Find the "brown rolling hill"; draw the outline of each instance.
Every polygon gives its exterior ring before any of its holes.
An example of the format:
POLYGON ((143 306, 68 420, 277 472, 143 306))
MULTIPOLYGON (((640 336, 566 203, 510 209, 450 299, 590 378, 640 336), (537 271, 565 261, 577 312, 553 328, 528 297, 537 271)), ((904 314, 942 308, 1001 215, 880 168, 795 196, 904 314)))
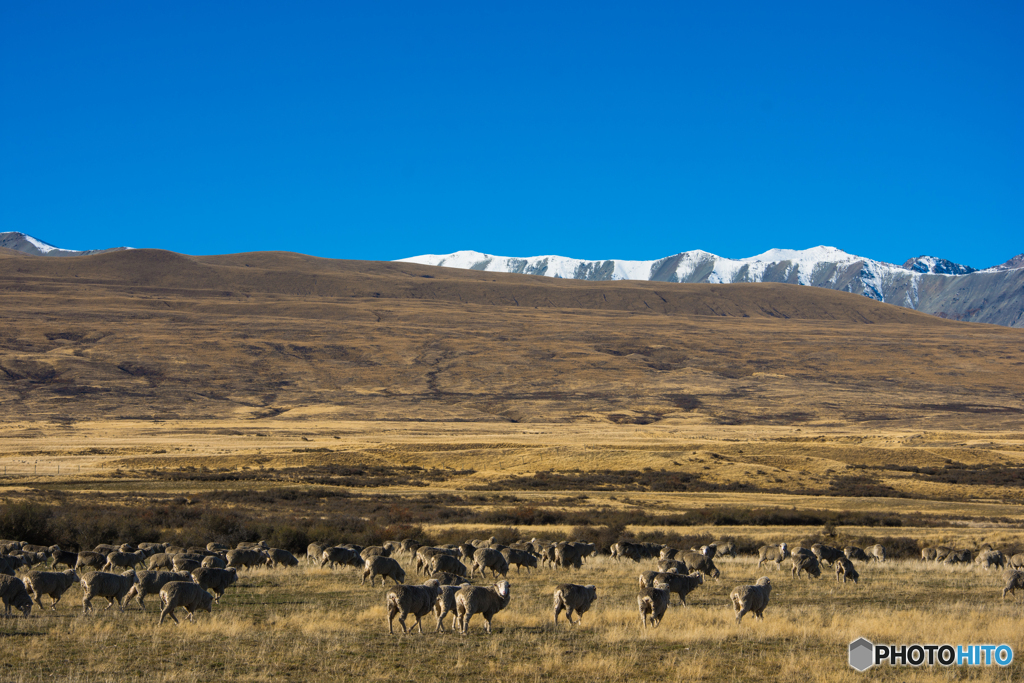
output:
POLYGON ((155 250, 136 250, 60 259, 27 256, 6 250, 0 252, 0 403, 6 420, 45 419, 69 422, 98 418, 272 419, 278 416, 367 420, 661 423, 672 420, 713 424, 883 424, 890 426, 996 427, 1018 424, 1021 417, 1024 331, 952 322, 843 292, 781 284, 718 285, 562 280, 391 263, 330 260, 288 253, 259 253, 196 257, 155 250))

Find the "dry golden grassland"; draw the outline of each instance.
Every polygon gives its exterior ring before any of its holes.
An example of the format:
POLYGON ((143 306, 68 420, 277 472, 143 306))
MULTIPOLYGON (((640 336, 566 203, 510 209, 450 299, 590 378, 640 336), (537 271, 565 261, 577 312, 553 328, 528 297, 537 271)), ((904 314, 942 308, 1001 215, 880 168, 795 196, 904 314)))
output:
POLYGON ((73 587, 55 611, 35 609, 30 619, 4 619, 0 631, 4 681, 222 681, 320 680, 419 681, 446 678, 507 681, 612 681, 645 680, 698 681, 818 680, 1012 680, 1020 676, 1019 661, 1006 668, 880 667, 860 675, 846 665, 848 643, 862 636, 877 643, 1009 644, 1019 656, 1024 650, 1020 600, 1000 597, 1003 584, 998 572, 898 561, 860 566, 860 584, 838 584, 827 571, 820 579, 793 578, 787 570, 756 569, 753 557, 719 559, 724 578, 697 588, 683 608, 675 596, 659 629, 641 629, 636 609, 637 575, 655 563, 636 564, 599 557, 588 561, 581 572, 545 570, 509 576, 513 598, 508 608, 494 617, 494 634, 486 635, 481 617, 474 617, 467 635, 434 633, 434 617, 423 619, 425 634, 387 635, 382 587, 360 586, 357 569, 329 570, 310 567, 248 570, 211 614, 199 613, 196 623, 158 625, 158 601, 150 598, 145 613, 133 604, 122 615, 114 609, 82 615, 79 588, 73 587), (551 624, 553 587, 567 581, 598 586, 598 601, 580 625, 551 624), (761 623, 747 614, 738 626, 728 600, 729 590, 768 574, 774 583, 770 604, 761 623))

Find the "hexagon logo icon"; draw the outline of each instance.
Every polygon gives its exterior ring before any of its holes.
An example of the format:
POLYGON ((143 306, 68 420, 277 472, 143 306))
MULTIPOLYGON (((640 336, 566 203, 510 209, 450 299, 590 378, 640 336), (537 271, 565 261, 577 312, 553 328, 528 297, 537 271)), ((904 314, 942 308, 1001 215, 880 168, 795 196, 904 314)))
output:
POLYGON ((860 672, 862 672, 873 666, 874 652, 874 647, 871 642, 862 637, 849 644, 849 663, 851 667, 860 672))

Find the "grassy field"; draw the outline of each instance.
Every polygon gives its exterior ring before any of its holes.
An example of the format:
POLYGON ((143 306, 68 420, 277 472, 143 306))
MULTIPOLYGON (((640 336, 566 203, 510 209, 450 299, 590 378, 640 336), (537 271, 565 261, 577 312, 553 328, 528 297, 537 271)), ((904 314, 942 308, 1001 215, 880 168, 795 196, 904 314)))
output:
POLYGON ((862 566, 860 584, 839 584, 827 572, 819 579, 793 578, 788 571, 757 570, 753 558, 720 558, 723 578, 698 588, 682 608, 676 596, 659 629, 641 629, 636 608, 637 574, 654 562, 638 565, 598 556, 577 572, 545 570, 510 577, 513 598, 508 608, 494 617, 494 633, 488 636, 476 616, 467 635, 434 633, 434 617, 424 618, 425 634, 387 635, 383 588, 359 585, 357 569, 333 571, 310 567, 247 571, 211 614, 200 613, 195 624, 158 624, 157 601, 151 598, 144 613, 134 604, 122 615, 115 610, 82 615, 79 588, 73 587, 55 611, 37 610, 29 620, 7 618, 0 629, 5 681, 124 681, 312 680, 421 681, 442 677, 464 680, 531 681, 549 680, 600 681, 655 680, 689 681, 822 680, 1010 680, 1020 677, 1020 663, 1005 667, 878 667, 860 675, 846 665, 848 643, 862 636, 876 643, 1006 644, 1023 653, 1020 601, 1000 598, 1003 583, 997 572, 898 561, 862 566), (595 583, 599 598, 580 626, 552 625, 552 592, 558 582, 595 583), (753 582, 761 575, 770 575, 775 586, 763 622, 747 616, 737 626, 727 595, 733 586, 753 582))

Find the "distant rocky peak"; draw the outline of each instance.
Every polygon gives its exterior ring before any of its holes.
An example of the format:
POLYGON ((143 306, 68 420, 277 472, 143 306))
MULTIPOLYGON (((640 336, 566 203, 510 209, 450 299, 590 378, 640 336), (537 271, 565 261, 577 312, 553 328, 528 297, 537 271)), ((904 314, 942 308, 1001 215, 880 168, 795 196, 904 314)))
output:
POLYGON ((903 267, 916 272, 926 274, 962 275, 977 272, 976 268, 955 263, 946 259, 923 255, 909 260, 903 264, 903 267))
POLYGON ((1012 270, 1024 268, 1024 252, 1010 259, 1004 263, 993 267, 988 270, 1012 270))

